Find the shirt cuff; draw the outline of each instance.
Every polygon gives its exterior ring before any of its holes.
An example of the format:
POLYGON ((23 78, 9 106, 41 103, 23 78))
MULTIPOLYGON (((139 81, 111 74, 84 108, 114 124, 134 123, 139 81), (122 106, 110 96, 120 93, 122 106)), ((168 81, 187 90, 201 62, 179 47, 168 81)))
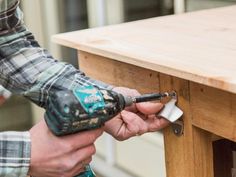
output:
POLYGON ((11 177, 26 177, 30 166, 30 159, 31 145, 30 136, 29 132, 4 132, 0 133, 0 176, 11 177))

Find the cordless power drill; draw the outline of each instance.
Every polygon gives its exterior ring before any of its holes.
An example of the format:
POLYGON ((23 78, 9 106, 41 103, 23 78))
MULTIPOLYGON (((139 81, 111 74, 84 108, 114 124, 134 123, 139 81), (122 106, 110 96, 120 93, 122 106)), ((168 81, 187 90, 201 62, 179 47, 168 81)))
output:
MULTIPOLYGON (((54 134, 58 136, 62 136, 79 132, 98 128, 104 125, 105 122, 111 119, 121 112, 124 108, 133 104, 134 103, 149 101, 154 100, 160 100, 165 97, 171 96, 175 96, 175 92, 171 92, 148 94, 143 95, 135 97, 126 97, 118 93, 111 90, 101 89, 91 85, 89 86, 83 86, 76 88, 72 90, 64 91, 60 91, 50 94, 48 104, 48 109, 46 110, 45 117, 46 122, 49 128, 54 134)), ((82 173, 76 176, 78 177, 95 177, 95 175, 91 169, 89 165, 85 167, 85 172, 82 173)))

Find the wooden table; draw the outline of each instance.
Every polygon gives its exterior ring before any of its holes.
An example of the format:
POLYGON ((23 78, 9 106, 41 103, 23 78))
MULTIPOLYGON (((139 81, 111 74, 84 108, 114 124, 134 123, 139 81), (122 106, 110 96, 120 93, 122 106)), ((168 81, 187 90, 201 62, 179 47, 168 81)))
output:
POLYGON ((168 177, 230 177, 230 169, 232 165, 232 155, 228 149, 233 147, 236 137, 236 5, 231 7, 221 8, 177 15, 154 18, 128 23, 61 34, 55 35, 52 39, 58 43, 78 50, 79 61, 81 69, 89 76, 117 86, 125 86, 138 89, 142 93, 156 91, 176 90, 178 93, 178 104, 184 112, 183 120, 184 122, 184 132, 182 136, 177 136, 172 132, 171 128, 166 128, 164 132, 166 163, 168 177), (224 140, 219 142, 220 146, 213 146, 213 141, 217 135, 231 141, 224 140), (225 150, 219 154, 216 152, 225 150))

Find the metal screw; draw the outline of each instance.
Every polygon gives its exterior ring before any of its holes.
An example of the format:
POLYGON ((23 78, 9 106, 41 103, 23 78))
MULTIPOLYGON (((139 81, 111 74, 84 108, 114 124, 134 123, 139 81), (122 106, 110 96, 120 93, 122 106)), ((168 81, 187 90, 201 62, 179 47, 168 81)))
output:
POLYGON ((175 121, 172 125, 172 129, 173 131, 176 136, 180 136, 183 135, 184 129, 184 124, 183 120, 179 120, 175 121))

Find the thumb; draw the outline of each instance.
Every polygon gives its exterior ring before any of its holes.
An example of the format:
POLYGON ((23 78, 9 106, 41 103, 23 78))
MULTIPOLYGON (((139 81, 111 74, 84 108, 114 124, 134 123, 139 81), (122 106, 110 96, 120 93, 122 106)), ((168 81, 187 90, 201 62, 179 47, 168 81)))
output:
POLYGON ((147 115, 151 114, 155 114, 160 111, 163 107, 163 104, 161 103, 143 102, 145 103, 137 103, 136 106, 137 110, 142 113, 147 115))

